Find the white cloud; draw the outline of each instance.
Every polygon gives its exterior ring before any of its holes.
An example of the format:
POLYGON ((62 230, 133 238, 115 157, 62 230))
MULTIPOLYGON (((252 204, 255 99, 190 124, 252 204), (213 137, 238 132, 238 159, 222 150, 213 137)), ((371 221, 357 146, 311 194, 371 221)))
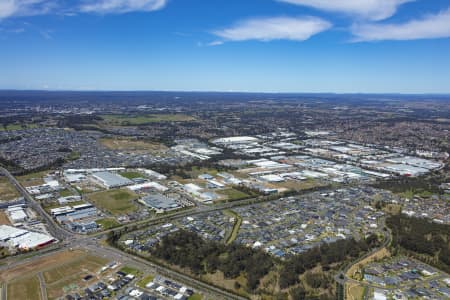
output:
POLYGON ((14 16, 22 16, 42 14, 48 12, 51 8, 55 6, 55 2, 51 0, 0 0, 0 19, 2 19, 14 16))
MULTIPOLYGON (((238 23, 231 27, 224 29, 215 31, 212 33, 227 41, 240 41, 251 40, 268 41, 285 39, 283 40, 303 41, 308 39, 312 36, 328 29, 332 27, 332 24, 322 19, 314 17, 300 17, 296 18, 288 17, 275 17, 273 18, 263 18, 251 19, 238 23)), ((216 45, 220 42, 216 40, 216 45)))
POLYGON ((125 13, 135 11, 153 11, 161 9, 167 4, 168 0, 107 0, 93 1, 91 0, 81 6, 80 10, 84 12, 110 13, 125 13))
POLYGON ((405 3, 414 1, 416 0, 279 0, 277 1, 284 2, 304 6, 312 7, 320 10, 344 13, 357 16, 361 18, 368 19, 376 21, 388 18, 395 14, 399 6, 405 3))
POLYGON ((366 24, 353 26, 352 32, 355 37, 355 41, 369 41, 392 40, 405 40, 426 39, 443 38, 450 37, 450 9, 434 15, 427 15, 421 19, 415 20, 400 24, 366 24))

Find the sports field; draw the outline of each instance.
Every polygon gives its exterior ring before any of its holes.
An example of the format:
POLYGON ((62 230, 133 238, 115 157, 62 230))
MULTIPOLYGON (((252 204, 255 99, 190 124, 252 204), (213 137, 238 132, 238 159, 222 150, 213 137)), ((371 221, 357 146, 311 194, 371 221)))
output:
POLYGON ((138 195, 135 193, 125 189, 118 189, 116 190, 110 190, 88 194, 89 199, 100 209, 105 210, 114 215, 118 215, 130 213, 138 210, 133 201, 138 199, 138 195))

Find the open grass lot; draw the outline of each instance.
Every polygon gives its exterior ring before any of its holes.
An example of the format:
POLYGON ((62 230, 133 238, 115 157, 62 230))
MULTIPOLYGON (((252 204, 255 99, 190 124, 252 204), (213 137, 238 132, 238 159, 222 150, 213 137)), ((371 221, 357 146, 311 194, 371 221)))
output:
POLYGON ((36 300, 41 299, 41 294, 40 285, 38 277, 35 274, 34 276, 30 276, 12 281, 12 282, 8 283, 7 288, 7 300, 36 300))
POLYGON ((0 179, 0 201, 5 200, 7 201, 10 200, 17 198, 19 195, 18 191, 15 188, 9 181, 6 177, 1 176, 0 179))
POLYGON ((227 244, 231 244, 237 237, 240 228, 242 223, 242 217, 240 216, 236 213, 230 210, 225 210, 224 213, 225 214, 230 216, 231 217, 235 218, 235 223, 233 227, 232 231, 228 237, 226 241, 227 244))
POLYGON ((115 219, 111 218, 106 218, 102 219, 96 220, 96 222, 100 227, 101 225, 102 230, 107 230, 116 227, 120 225, 115 219))
POLYGON ((187 299, 189 300, 202 300, 203 298, 201 294, 194 294, 187 299))
POLYGON ((8 286, 8 299, 18 300, 31 299, 29 300, 40 299, 40 288, 38 276, 38 272, 42 272, 42 277, 44 281, 49 299, 57 299, 64 296, 64 289, 68 289, 71 286, 83 286, 91 283, 89 282, 84 282, 83 277, 89 274, 95 275, 99 269, 107 263, 107 259, 98 257, 81 250, 65 251, 46 256, 34 261, 18 266, 0 274, 0 281, 6 282, 8 286))
POLYGON ((127 266, 125 266, 121 268, 120 271, 127 274, 131 274, 135 276, 136 276, 140 275, 140 271, 134 268, 127 266))
POLYGON ((108 149, 126 152, 142 154, 143 153, 150 153, 155 155, 159 154, 161 155, 165 153, 168 149, 165 145, 155 142, 146 141, 127 138, 104 138, 100 139, 100 143, 108 149))
POLYGON ((16 130, 29 129, 36 128, 39 126, 35 124, 11 124, 4 126, 5 125, 0 126, 0 131, 11 131, 16 130))
POLYGON ((366 287, 353 283, 347 283, 346 286, 347 292, 346 290, 347 299, 350 300, 360 300, 364 298, 365 288, 366 287))
POLYGON ((233 201, 236 200, 244 199, 249 197, 249 195, 241 191, 231 188, 226 188, 228 189, 224 189, 217 192, 222 195, 226 196, 227 200, 233 201))
POLYGON ((196 166, 194 166, 190 169, 192 170, 186 170, 186 174, 187 173, 193 178, 197 178, 199 175, 207 173, 213 176, 216 176, 218 172, 218 170, 210 168, 200 168, 196 166))
POLYGON ((108 260, 90 255, 81 255, 74 259, 68 261, 53 268, 43 272, 44 279, 47 284, 51 284, 56 282, 62 279, 67 277, 71 277, 80 273, 84 273, 95 272, 103 266, 108 260))
POLYGON ((72 196, 73 194, 73 192, 67 189, 63 189, 65 190, 62 190, 59 192, 61 197, 63 197, 72 196))
POLYGON ((125 189, 119 189, 115 190, 110 190, 94 193, 88 195, 89 199, 99 208, 107 211, 114 215, 126 214, 133 212, 137 210, 137 208, 133 202, 134 200, 138 199, 138 195, 135 193, 125 189))
POLYGON ((137 115, 133 116, 121 115, 100 115, 103 119, 103 123, 110 125, 129 126, 134 126, 147 124, 157 122, 181 122, 192 121, 196 119, 188 115, 180 114, 149 114, 147 115, 137 115))
POLYGON ((298 181, 290 180, 283 182, 272 184, 276 187, 282 187, 291 190, 299 191, 312 188, 322 186, 323 184, 313 179, 307 179, 309 180, 302 181, 298 181))
POLYGON ((42 171, 40 172, 32 173, 25 175, 16 177, 19 182, 24 186, 26 187, 38 185, 41 185, 45 183, 43 179, 47 174, 51 172, 52 171, 42 171))
POLYGON ((153 280, 154 278, 154 276, 152 275, 148 275, 144 277, 139 281, 138 281, 136 285, 142 288, 145 288, 147 284, 153 280))
POLYGON ((128 171, 126 172, 120 172, 119 174, 124 177, 129 179, 142 178, 143 176, 144 175, 138 172, 128 171))
POLYGON ((0 225, 9 225, 11 224, 5 212, 4 211, 0 211, 0 225))
POLYGON ((0 281, 8 282, 22 278, 37 273, 38 271, 42 271, 47 270, 83 257, 87 255, 85 251, 77 250, 75 251, 65 251, 46 256, 44 256, 38 260, 33 261, 10 269, 6 272, 0 273, 0 281))

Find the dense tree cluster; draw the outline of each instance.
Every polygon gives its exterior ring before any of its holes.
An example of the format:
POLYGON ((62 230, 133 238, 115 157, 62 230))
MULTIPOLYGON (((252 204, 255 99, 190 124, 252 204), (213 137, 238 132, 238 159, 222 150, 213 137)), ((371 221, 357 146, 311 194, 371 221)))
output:
POLYGON ((323 269, 328 269, 332 263, 341 263, 346 261, 355 259, 373 247, 378 246, 378 239, 374 236, 369 236, 367 239, 358 241, 353 239, 339 240, 333 243, 322 245, 311 249, 299 255, 293 257, 285 263, 280 273, 280 280, 279 284, 282 289, 287 288, 300 282, 299 276, 306 271, 315 267, 320 264, 323 269))
POLYGON ((410 191, 415 192, 413 193, 429 192, 438 194, 440 191, 439 186, 442 182, 442 175, 436 176, 430 175, 426 177, 404 177, 386 180, 373 185, 377 188, 390 190, 395 193, 400 193, 410 191))
POLYGON ((205 240, 196 234, 188 231, 181 230, 165 237, 162 240, 151 252, 155 257, 162 259, 170 263, 184 268, 188 268, 195 274, 213 273, 218 270, 223 272, 224 276, 229 279, 238 277, 241 273, 245 273, 247 280, 247 286, 249 290, 253 290, 257 288, 259 284, 259 280, 269 272, 273 265, 273 260, 269 255, 259 250, 254 250, 241 245, 225 245, 221 243, 205 240))
POLYGON ((450 272, 450 225, 440 224, 434 223, 425 219, 413 218, 402 215, 395 215, 388 218, 386 222, 387 226, 391 229, 393 238, 392 245, 395 248, 400 247, 414 253, 428 255, 431 259, 426 262, 432 264, 447 272, 450 272))

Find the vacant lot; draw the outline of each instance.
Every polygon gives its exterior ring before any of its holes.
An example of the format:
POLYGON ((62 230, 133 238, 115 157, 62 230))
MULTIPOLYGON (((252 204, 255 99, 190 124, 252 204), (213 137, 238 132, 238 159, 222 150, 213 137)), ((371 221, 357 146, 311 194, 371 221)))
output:
POLYGON ((102 115, 103 121, 102 123, 105 123, 109 125, 122 126, 132 126, 143 125, 156 122, 181 122, 192 121, 196 119, 188 115, 180 114, 150 114, 148 115, 137 115, 133 116, 121 115, 102 115))
POLYGON ((136 193, 123 189, 118 189, 116 190, 110 190, 94 193, 88 195, 89 199, 99 208, 107 211, 114 215, 126 214, 138 210, 133 201, 139 198, 136 193))
POLYGON ((224 195, 227 199, 231 201, 236 200, 244 199, 249 197, 249 195, 241 191, 232 188, 228 188, 226 189, 225 189, 218 191, 218 193, 224 195))
POLYGON ((74 259, 70 260, 58 266, 43 272, 44 279, 47 284, 52 284, 62 279, 67 277, 71 277, 80 273, 84 273, 95 272, 99 270, 107 261, 101 258, 89 255, 82 255, 74 259))
POLYGON ((38 185, 41 185, 45 183, 43 179, 50 171, 44 171, 40 172, 32 173, 29 174, 17 177, 18 181, 24 186, 26 187, 38 185))
POLYGON ((165 154, 163 153, 169 149, 164 145, 159 143, 141 140, 122 138, 104 138, 99 140, 101 144, 109 149, 114 150, 133 153, 141 154, 146 153, 150 153, 155 155, 160 154, 165 154))
POLYGON ((74 260, 78 259, 87 255, 86 252, 77 250, 78 251, 65 251, 56 253, 51 255, 45 256, 39 259, 19 266, 8 270, 9 271, 0 273, 0 281, 4 281, 7 282, 20 279, 36 273, 39 271, 47 270, 74 260))
POLYGON ((9 225, 11 224, 7 216, 4 211, 0 211, 0 225, 9 225))
POLYGON ((348 299, 351 300, 359 300, 364 298, 365 288, 366 287, 353 283, 347 283, 346 286, 347 291, 346 294, 348 299))
POLYGON ((102 230, 107 230, 115 227, 121 225, 113 218, 106 218, 102 219, 96 220, 96 223, 100 226, 102 230))
POLYGON ((291 190, 299 191, 312 188, 322 186, 323 184, 313 179, 309 179, 304 181, 300 181, 288 180, 280 183, 272 184, 276 187, 282 187, 291 190))
POLYGON ((40 288, 38 276, 38 272, 42 272, 42 277, 44 281, 49 299, 55 299, 64 296, 64 291, 73 287, 80 287, 93 282, 83 282, 83 277, 89 274, 96 274, 98 270, 108 262, 108 260, 90 254, 80 250, 66 251, 43 257, 35 261, 17 267, 0 274, 0 281, 7 281, 8 291, 8 299, 16 300, 29 299, 40 299, 40 288))
POLYGON ((35 128, 39 127, 35 124, 28 124, 22 123, 24 124, 9 124, 5 126, 5 125, 0 126, 0 131, 9 131, 27 129, 35 128))
POLYGON ((35 275, 13 281, 7 284, 7 300, 18 300, 37 299, 35 300, 41 299, 41 294, 40 285, 38 277, 35 275))
POLYGON ((5 200, 7 201, 10 200, 17 198, 19 195, 18 191, 15 188, 9 181, 6 177, 1 176, 0 179, 0 201, 5 200))

